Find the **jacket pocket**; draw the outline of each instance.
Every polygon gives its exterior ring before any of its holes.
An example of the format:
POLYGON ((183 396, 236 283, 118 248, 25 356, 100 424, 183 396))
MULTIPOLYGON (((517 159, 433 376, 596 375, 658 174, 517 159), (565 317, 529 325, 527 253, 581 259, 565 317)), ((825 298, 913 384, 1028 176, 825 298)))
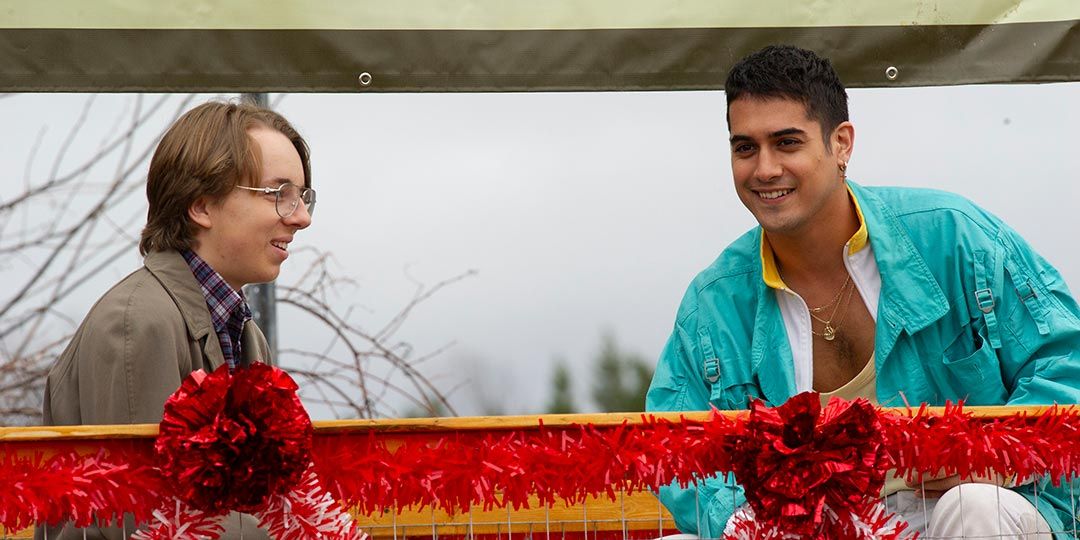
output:
POLYGON ((978 332, 969 329, 964 332, 944 351, 943 362, 946 372, 949 386, 947 398, 963 399, 968 405, 998 405, 1006 402, 1008 394, 1001 377, 998 359, 992 347, 978 332))
POLYGON ((730 345, 731 341, 730 336, 722 335, 720 339, 714 341, 706 326, 699 330, 699 347, 705 360, 703 364, 703 375, 709 387, 709 403, 720 410, 738 410, 747 409, 751 398, 761 398, 761 393, 750 371, 749 362, 742 356, 731 351, 739 349, 730 345))

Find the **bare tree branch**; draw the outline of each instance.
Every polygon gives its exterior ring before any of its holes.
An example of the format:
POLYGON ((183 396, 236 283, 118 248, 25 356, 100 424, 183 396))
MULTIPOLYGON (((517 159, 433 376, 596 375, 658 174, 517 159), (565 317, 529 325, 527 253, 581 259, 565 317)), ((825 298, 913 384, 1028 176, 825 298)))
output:
MULTIPOLYGON (((131 271, 116 262, 136 249, 146 203, 133 196, 144 188, 146 166, 166 127, 190 107, 194 96, 162 96, 147 100, 142 96, 132 97, 91 150, 86 150, 89 129, 101 124, 96 113, 102 99, 89 97, 52 153, 46 146, 47 125, 38 129, 25 166, 21 191, 0 204, 0 269, 12 277, 0 293, 0 425, 39 423, 44 380, 52 363, 67 344, 89 305, 73 308, 66 304, 98 296, 111 284, 104 280, 110 273, 131 271), (51 161, 44 179, 35 179, 35 164, 39 158, 51 161), (78 294, 93 286, 89 294, 78 294)), ((402 405, 431 414, 456 414, 445 392, 417 367, 444 352, 451 343, 417 355, 412 345, 396 337, 412 314, 439 291, 476 273, 470 271, 427 287, 417 281, 413 297, 375 332, 368 331, 354 320, 356 314, 374 315, 354 302, 339 306, 343 289, 356 289, 357 283, 334 265, 332 254, 308 248, 313 261, 293 284, 278 286, 280 304, 294 308, 307 321, 302 334, 318 331, 327 337, 313 350, 293 346, 281 349, 282 365, 298 378, 305 401, 325 405, 336 416, 373 417, 400 414, 396 407, 402 405)), ((0 93, 0 100, 17 96, 0 93)))
MULTIPOLYGON (((445 393, 417 369, 417 365, 443 352, 448 346, 444 346, 419 357, 413 357, 411 345, 395 340, 395 334, 403 325, 410 313, 440 290, 475 274, 471 270, 428 287, 418 284, 413 296, 400 311, 394 314, 383 328, 375 333, 368 332, 351 321, 354 305, 337 309, 331 299, 342 285, 353 284, 352 280, 337 278, 329 268, 331 258, 326 254, 313 250, 315 260, 293 285, 278 285, 279 303, 294 307, 321 325, 329 333, 328 346, 320 353, 295 355, 310 361, 303 368, 307 373, 321 375, 309 378, 317 385, 334 376, 339 376, 346 367, 354 371, 349 374, 361 396, 358 408, 353 407, 353 413, 362 417, 372 417, 378 415, 373 404, 385 402, 389 396, 410 401, 431 414, 444 411, 456 414, 445 393), (343 349, 343 354, 352 361, 347 367, 341 359, 332 358, 331 351, 336 347, 343 349), (384 378, 374 374, 371 363, 379 362, 388 373, 384 378), (394 377, 402 377, 406 387, 393 383, 394 377), (378 390, 370 388, 371 383, 379 386, 378 390)), ((290 364, 289 371, 298 369, 290 364)))
MULTIPOLYGON (((125 143, 127 138, 135 134, 130 130, 104 145, 99 151, 88 157, 86 161, 66 174, 57 176, 57 171, 63 152, 55 160, 54 174, 50 176, 49 180, 27 191, 0 205, 0 215, 17 207, 27 200, 56 189, 89 172, 100 163, 121 145, 125 143)), ((135 127, 140 127, 146 124, 149 120, 168 99, 169 95, 163 95, 148 111, 137 120, 135 127)), ((181 104, 175 117, 187 108, 194 96, 187 96, 181 104)), ((73 138, 78 129, 72 128, 69 139, 73 138)), ((84 109, 84 113, 80 115, 79 128, 87 110, 84 109)), ((148 147, 151 152, 156 145, 156 138, 154 143, 148 147)))

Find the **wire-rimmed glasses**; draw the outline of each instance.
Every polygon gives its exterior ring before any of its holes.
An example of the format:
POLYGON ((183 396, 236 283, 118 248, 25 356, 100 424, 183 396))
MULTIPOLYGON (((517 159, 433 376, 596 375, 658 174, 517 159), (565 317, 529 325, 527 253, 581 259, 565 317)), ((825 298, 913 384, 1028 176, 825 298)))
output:
POLYGON ((291 216, 299 206, 300 202, 304 203, 309 216, 313 214, 316 198, 316 193, 314 189, 305 187, 300 187, 290 182, 286 182, 276 188, 262 187, 234 186, 246 190, 260 192, 266 195, 275 194, 275 208, 278 215, 283 219, 291 216))

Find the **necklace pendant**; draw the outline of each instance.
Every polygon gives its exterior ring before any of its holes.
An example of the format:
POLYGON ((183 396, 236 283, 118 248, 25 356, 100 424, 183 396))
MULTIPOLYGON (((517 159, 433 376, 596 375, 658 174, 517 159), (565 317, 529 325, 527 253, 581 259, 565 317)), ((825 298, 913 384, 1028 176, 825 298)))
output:
POLYGON ((833 341, 836 335, 835 330, 830 324, 826 324, 823 331, 822 335, 826 341, 833 341))

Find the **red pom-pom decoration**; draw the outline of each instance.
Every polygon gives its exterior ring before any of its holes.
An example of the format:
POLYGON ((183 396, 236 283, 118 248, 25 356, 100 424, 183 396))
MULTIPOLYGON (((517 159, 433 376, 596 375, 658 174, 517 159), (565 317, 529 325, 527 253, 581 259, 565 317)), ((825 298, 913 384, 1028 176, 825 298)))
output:
POLYGON ((166 403, 155 450, 162 473, 175 490, 178 497, 196 510, 217 514, 232 510, 251 512, 263 507, 271 494, 288 491, 297 483, 310 462, 312 430, 311 422, 296 393, 297 385, 284 371, 261 363, 231 373, 223 366, 207 376, 198 371, 188 377, 166 403))
POLYGON ((796 395, 781 407, 769 408, 760 401, 753 402, 744 433, 731 436, 724 444, 732 458, 732 470, 743 487, 756 521, 772 524, 782 531, 808 538, 826 538, 837 523, 873 522, 886 472, 892 464, 886 452, 876 409, 863 398, 853 401, 833 400, 822 410, 819 396, 813 392, 796 395))

